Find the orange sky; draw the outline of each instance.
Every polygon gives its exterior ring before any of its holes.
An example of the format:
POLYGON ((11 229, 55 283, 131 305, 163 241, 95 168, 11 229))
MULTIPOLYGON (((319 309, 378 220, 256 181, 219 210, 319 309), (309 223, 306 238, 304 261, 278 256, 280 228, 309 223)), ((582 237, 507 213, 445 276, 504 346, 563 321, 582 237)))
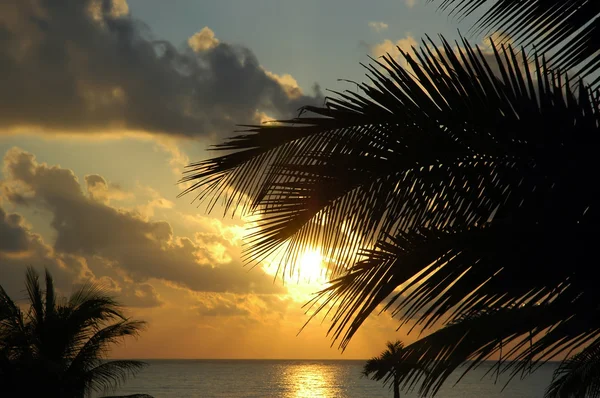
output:
MULTIPOLYGON (((244 43, 231 43, 219 37, 209 25, 196 26, 176 43, 155 41, 152 30, 134 17, 126 0, 113 0, 107 9, 100 8, 98 0, 84 0, 51 5, 49 0, 31 0, 0 3, 0 25, 4 30, 0 58, 0 70, 12 70, 10 78, 0 79, 0 283, 12 297, 22 298, 25 267, 49 268, 61 293, 67 295, 81 282, 98 282, 125 304, 130 315, 149 324, 139 339, 114 350, 111 356, 123 358, 366 358, 378 354, 387 340, 402 338, 407 344, 417 336, 395 331, 399 323, 386 314, 372 317, 362 328, 343 355, 326 335, 329 320, 314 319, 302 333, 296 335, 308 318, 301 307, 322 285, 315 282, 323 269, 317 247, 302 254, 300 261, 304 274, 299 282, 274 281, 274 269, 264 262, 251 270, 240 261, 245 223, 238 218, 224 218, 218 205, 211 214, 191 203, 192 196, 176 199, 185 186, 176 184, 186 164, 208 157, 207 148, 232 133, 236 123, 259 123, 267 119, 293 116, 302 105, 323 103, 324 95, 318 85, 301 87, 296 77, 283 68, 273 71, 244 43)), ((368 34, 382 35, 389 25, 366 18, 361 24, 368 34)), ((411 36, 379 39, 380 43, 412 43, 411 36)), ((358 62, 371 49, 360 47, 358 62)))

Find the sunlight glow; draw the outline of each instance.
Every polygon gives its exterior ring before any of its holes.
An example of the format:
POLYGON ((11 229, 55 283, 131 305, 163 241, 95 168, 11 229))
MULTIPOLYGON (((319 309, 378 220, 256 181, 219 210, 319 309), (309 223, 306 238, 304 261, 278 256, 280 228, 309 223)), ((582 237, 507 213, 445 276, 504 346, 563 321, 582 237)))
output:
POLYGON ((304 279, 307 283, 316 282, 324 283, 325 279, 325 270, 323 266, 323 259, 319 251, 315 250, 308 250, 299 258, 298 262, 297 273, 300 280, 304 279))
POLYGON ((270 275, 276 276, 283 281, 288 291, 288 295, 294 300, 298 302, 304 303, 311 299, 315 293, 323 289, 327 281, 327 271, 324 259, 319 249, 313 248, 307 248, 297 259, 293 266, 290 263, 286 269, 278 269, 280 256, 275 255, 263 262, 263 270, 270 275))

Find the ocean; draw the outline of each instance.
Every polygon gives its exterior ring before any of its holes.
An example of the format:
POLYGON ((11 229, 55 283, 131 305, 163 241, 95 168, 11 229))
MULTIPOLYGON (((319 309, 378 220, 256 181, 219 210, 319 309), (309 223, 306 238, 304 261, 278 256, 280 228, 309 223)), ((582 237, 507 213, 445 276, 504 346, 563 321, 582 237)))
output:
MULTIPOLYGON (((365 361, 359 360, 145 360, 150 365, 132 379, 128 380, 120 389, 107 395, 146 393, 156 398, 180 398, 203 397, 225 398, 250 397, 263 398, 272 397, 295 398, 336 397, 344 398, 373 397, 393 397, 392 391, 381 383, 361 376, 361 370, 365 361)), ((441 398, 482 398, 486 397, 541 398, 557 365, 547 364, 523 380, 516 378, 503 389, 505 379, 501 376, 497 383, 495 377, 483 376, 494 363, 486 363, 467 375, 460 383, 453 385, 460 373, 454 373, 437 396, 441 398)), ((406 398, 417 397, 417 394, 401 393, 406 398)))

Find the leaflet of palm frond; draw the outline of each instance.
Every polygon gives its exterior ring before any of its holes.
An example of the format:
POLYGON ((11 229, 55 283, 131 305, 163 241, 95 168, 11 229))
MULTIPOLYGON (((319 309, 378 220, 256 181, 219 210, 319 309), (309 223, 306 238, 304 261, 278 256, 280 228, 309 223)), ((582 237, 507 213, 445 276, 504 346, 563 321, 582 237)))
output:
POLYGON ((597 309, 584 300, 569 301, 563 300, 556 300, 542 305, 528 304, 522 307, 502 308, 493 308, 466 316, 408 346, 405 360, 416 361, 428 370, 426 374, 416 369, 412 373, 403 375, 402 380, 404 389, 411 390, 417 388, 421 396, 429 396, 437 393, 450 374, 463 365, 468 365, 460 378, 494 355, 500 354, 502 347, 508 348, 498 360, 499 367, 494 366, 492 372, 509 373, 508 382, 516 376, 525 376, 542 364, 563 353, 597 339, 600 333, 597 309))
POLYGON ((472 30, 476 33, 506 32, 504 39, 512 35, 520 46, 534 46, 537 52, 550 54, 549 60, 553 67, 576 72, 583 77, 595 72, 600 66, 600 5, 597 1, 587 0, 526 0, 522 1, 504 0, 440 0, 440 9, 447 10, 461 19, 479 10, 488 7, 473 25, 472 30))
POLYGON ((114 365, 108 366, 101 360, 107 356, 109 346, 113 344, 118 343, 127 336, 137 336, 139 332, 144 326, 144 322, 124 320, 100 329, 89 338, 72 359, 64 376, 65 380, 74 385, 78 382, 89 383, 91 388, 97 391, 103 391, 107 389, 117 387, 119 382, 132 372, 137 371, 147 365, 138 361, 117 361, 114 365))
POLYGON ((21 349, 23 340, 22 336, 25 329, 23 314, 21 310, 10 298, 4 289, 0 285, 0 349, 2 352, 2 356, 5 361, 13 360, 18 356, 22 355, 21 349))
MULTIPOLYGON (((114 390, 130 376, 137 374, 142 369, 147 365, 139 361, 127 360, 114 360, 116 361, 105 362, 86 372, 85 378, 86 382, 90 385, 92 390, 99 392, 114 390)), ((137 397, 140 398, 152 398, 152 396, 144 394, 135 394, 131 395, 114 397, 117 398, 137 397)))
POLYGON ((90 332, 94 332, 100 329, 107 322, 121 322, 127 320, 122 313, 119 305, 110 297, 97 293, 90 292, 82 303, 75 307, 62 307, 61 309, 64 332, 63 333, 68 344, 68 353, 73 357, 78 353, 89 340, 90 332))
POLYGON ((575 298, 583 292, 595 290, 589 281, 594 279, 592 267, 588 263, 593 257, 593 227, 597 221, 597 215, 589 211, 584 215, 567 212, 571 202, 567 201, 560 207, 548 200, 548 207, 540 206, 540 201, 532 201, 513 213, 514 219, 499 215, 484 225, 463 230, 437 231, 429 229, 391 237, 379 242, 375 248, 361 251, 364 259, 351 268, 347 274, 335 280, 308 304, 317 310, 312 317, 334 305, 329 332, 334 341, 340 339, 340 348, 345 348, 354 334, 371 313, 384 305, 383 310, 393 309, 393 316, 400 316, 404 323, 411 321, 425 329, 446 315, 449 320, 492 305, 501 307, 548 302, 559 296, 575 298))
POLYGON ((39 282, 39 277, 33 268, 28 268, 26 274, 26 290, 31 304, 28 316, 32 319, 32 324, 34 328, 39 327, 43 324, 44 316, 44 294, 39 282))
POLYGON ((580 352, 564 360, 559 367, 554 373, 552 382, 546 391, 545 398, 553 398, 586 397, 595 398, 600 396, 600 340, 596 340, 580 352))
POLYGON ((249 237, 247 256, 262 258, 288 242, 287 261, 291 262, 308 244, 321 247, 334 264, 350 264, 356 259, 354 247, 367 247, 387 234, 424 227, 460 228, 482 223, 509 198, 517 205, 535 185, 518 182, 523 167, 538 168, 540 176, 552 176, 558 168, 556 158, 581 162, 594 158, 576 150, 591 151, 591 133, 597 131, 597 104, 582 84, 572 89, 567 77, 557 73, 551 80, 544 71, 544 63, 537 61, 534 74, 521 66, 526 58, 509 48, 494 49, 501 76, 495 76, 482 53, 465 42, 457 53, 442 37, 443 50, 439 50, 430 40, 416 56, 403 53, 411 68, 411 74, 389 56, 369 67, 372 85, 361 85, 362 93, 345 92, 330 100, 325 108, 306 107, 310 111, 322 116, 293 119, 280 126, 254 126, 246 134, 235 137, 216 148, 234 153, 193 164, 184 180, 196 182, 187 192, 200 189, 200 199, 207 199, 211 207, 220 197, 226 201, 226 209, 234 209, 245 195, 252 206, 243 208, 263 217, 249 237), (339 233, 342 225, 354 234, 339 233))

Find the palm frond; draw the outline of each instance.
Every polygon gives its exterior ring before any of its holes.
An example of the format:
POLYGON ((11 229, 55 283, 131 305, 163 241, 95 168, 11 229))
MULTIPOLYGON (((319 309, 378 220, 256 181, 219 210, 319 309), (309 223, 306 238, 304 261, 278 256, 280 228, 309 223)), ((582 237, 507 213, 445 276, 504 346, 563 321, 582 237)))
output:
MULTIPOLYGON (((408 347, 408 363, 426 364, 429 372, 412 370, 404 377, 409 388, 422 379, 422 393, 436 392, 449 374, 467 359, 479 363, 511 343, 510 355, 516 358, 505 369, 523 370, 526 363, 542 362, 589 342, 600 333, 592 303, 598 303, 594 277, 596 227, 600 216, 593 201, 599 165, 594 154, 599 143, 599 94, 580 81, 573 84, 567 74, 554 72, 543 59, 535 58, 531 69, 525 52, 492 44, 496 66, 492 68, 483 52, 464 41, 456 49, 443 39, 441 49, 430 40, 412 55, 401 51, 411 71, 388 56, 368 67, 370 83, 360 85, 361 93, 343 92, 328 100, 326 106, 305 108, 321 117, 300 117, 276 127, 253 127, 247 134, 235 137, 221 147, 234 153, 205 161, 191 169, 186 179, 195 182, 201 198, 226 198, 232 188, 234 197, 247 196, 251 214, 258 217, 257 228, 250 234, 247 254, 261 258, 287 244, 283 265, 291 263, 308 245, 321 247, 338 277, 312 302, 318 313, 333 311, 330 332, 343 348, 372 311, 389 309, 404 322, 413 321, 424 330, 441 321, 451 324, 408 347), (246 155, 260 152, 260 162, 246 155)), ((225 208, 235 208, 237 201, 228 200, 225 208)))
POLYGON ((116 389, 121 383, 125 382, 128 377, 132 377, 149 364, 141 361, 129 360, 114 360, 103 363, 87 371, 84 376, 85 384, 92 390, 99 392, 104 392, 116 389))
POLYGON ((329 286, 318 294, 309 305, 315 309, 313 317, 333 306, 330 331, 334 340, 340 339, 340 346, 344 349, 354 334, 373 311, 392 309, 392 316, 399 316, 403 324, 409 322, 426 329, 441 320, 445 322, 491 306, 504 307, 518 306, 529 302, 538 303, 548 302, 560 296, 574 298, 586 293, 592 299, 596 298, 592 282, 594 273, 587 260, 594 240, 589 228, 594 223, 561 220, 557 217, 549 222, 538 219, 508 222, 495 218, 484 226, 461 230, 440 231, 428 230, 386 238, 373 249, 361 251, 363 259, 350 269, 347 274, 332 281, 329 286))
POLYGON ((596 312, 589 312, 593 307, 586 299, 584 303, 556 299, 554 302, 540 305, 532 304, 510 308, 493 308, 479 311, 459 319, 406 347, 406 360, 415 361, 427 369, 427 373, 418 370, 402 377, 403 388, 407 390, 417 389, 421 396, 435 395, 448 377, 462 365, 467 365, 462 376, 499 353, 500 358, 490 372, 509 373, 509 381, 516 376, 524 377, 552 358, 575 349, 597 339, 600 334, 600 325, 596 312), (589 316, 597 319, 590 322, 589 316))
MULTIPOLYGON (((482 52, 465 41, 456 52, 443 38, 441 51, 430 41, 415 55, 403 54, 413 72, 407 71, 389 56, 368 67, 371 83, 360 85, 362 93, 346 92, 328 100, 326 107, 305 108, 322 117, 302 117, 284 122, 278 126, 255 126, 245 134, 235 137, 216 149, 229 150, 233 153, 191 165, 184 179, 195 183, 187 192, 200 190, 199 198, 213 204, 220 198, 225 200, 226 209, 235 209, 244 195, 251 205, 243 208, 258 217, 257 227, 248 237, 247 256, 259 260, 287 245, 281 263, 293 266, 294 259, 309 246, 319 246, 338 276, 357 260, 356 248, 372 246, 386 236, 421 228, 466 228, 485 223, 493 214, 507 216, 530 194, 533 187, 547 180, 547 188, 557 181, 556 158, 582 163, 589 159, 581 142, 595 142, 599 110, 595 99, 583 84, 572 86, 567 76, 556 74, 549 78, 544 62, 538 59, 534 73, 521 66, 528 61, 523 53, 517 53, 510 48, 493 48, 501 76, 495 75, 482 52), (566 129, 574 130, 572 135, 562 134, 566 129)), ((582 204, 573 208, 570 213, 583 212, 582 204)))
POLYGON ((28 267, 26 273, 26 289, 29 297, 31 314, 30 315, 35 322, 39 325, 43 325, 44 313, 44 299, 41 287, 39 281, 39 276, 33 267, 28 267))
POLYGON ((586 397, 593 398, 600 397, 600 340, 595 340, 594 342, 577 354, 563 361, 554 374, 552 383, 548 388, 545 395, 546 398, 567 398, 586 397))
POLYGON ((4 289, 0 285, 0 351, 2 352, 0 355, 5 361, 10 361, 17 357, 23 357, 29 350, 29 342, 26 333, 26 327, 23 313, 16 303, 10 298, 4 289))
POLYGON ((144 328, 146 322, 138 321, 123 320, 119 322, 109 325, 95 332, 92 336, 88 336, 88 339, 71 362, 67 374, 69 378, 76 378, 80 377, 80 372, 90 368, 99 361, 107 354, 109 346, 120 342, 126 337, 132 336, 134 337, 138 335, 140 331, 144 328))
POLYGON ((462 19, 481 9, 485 10, 472 27, 475 32, 488 34, 499 31, 517 39, 517 45, 533 46, 538 54, 548 54, 549 62, 556 68, 576 72, 583 77, 594 73, 600 68, 600 3, 592 0, 526 0, 522 1, 506 0, 428 0, 432 2, 438 2, 441 8, 462 19))
POLYGON ((48 316, 53 316, 55 312, 56 307, 56 303, 54 286, 53 279, 51 275, 47 269, 45 271, 46 288, 45 295, 45 314, 48 318, 48 316))
POLYGON ((0 330, 4 331, 8 328, 12 327, 16 319, 21 318, 21 311, 17 304, 10 298, 5 290, 0 286, 0 330))

